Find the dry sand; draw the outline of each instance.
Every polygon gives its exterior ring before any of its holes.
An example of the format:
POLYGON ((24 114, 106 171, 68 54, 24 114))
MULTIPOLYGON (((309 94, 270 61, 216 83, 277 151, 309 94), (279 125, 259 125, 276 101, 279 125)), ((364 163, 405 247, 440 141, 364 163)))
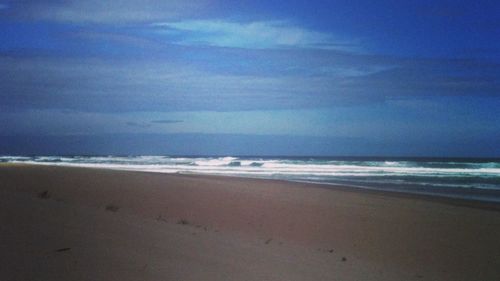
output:
POLYGON ((0 165, 0 280, 342 280, 500 280, 500 213, 491 206, 454 200, 437 200, 414 196, 401 196, 380 192, 365 192, 344 188, 322 188, 316 185, 280 181, 201 176, 175 175, 45 166, 0 165))

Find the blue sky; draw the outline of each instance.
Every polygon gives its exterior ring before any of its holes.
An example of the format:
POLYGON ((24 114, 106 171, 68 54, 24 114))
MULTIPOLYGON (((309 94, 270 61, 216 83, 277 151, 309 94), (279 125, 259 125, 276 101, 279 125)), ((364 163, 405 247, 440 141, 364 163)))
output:
POLYGON ((112 135, 135 139, 134 143, 115 142, 114 152, 127 154, 133 146, 138 152, 170 154, 265 154, 468 156, 500 157, 500 43, 500 4, 496 1, 215 1, 208 0, 136 1, 10 1, 0 0, 0 134, 3 138, 1 153, 80 153, 105 152, 96 140, 110 139, 112 135), (82 146, 57 142, 60 149, 46 150, 56 139, 81 139, 82 146), (224 139, 224 146, 216 147, 207 145, 208 138, 215 144, 224 139), (162 138, 153 145, 140 138, 162 138), (29 141, 29 149, 20 144, 29 141), (167 148, 160 144, 171 142, 167 148))

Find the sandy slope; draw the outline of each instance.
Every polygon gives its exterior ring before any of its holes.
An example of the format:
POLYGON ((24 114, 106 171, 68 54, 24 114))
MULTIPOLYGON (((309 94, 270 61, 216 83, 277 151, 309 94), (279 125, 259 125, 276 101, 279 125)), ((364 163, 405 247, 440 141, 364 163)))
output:
POLYGON ((375 193, 322 188, 312 185, 278 181, 198 176, 172 175, 60 167, 1 165, 0 173, 0 280, 500 280, 500 212, 492 210, 449 204, 461 202, 450 200, 445 202, 375 193))

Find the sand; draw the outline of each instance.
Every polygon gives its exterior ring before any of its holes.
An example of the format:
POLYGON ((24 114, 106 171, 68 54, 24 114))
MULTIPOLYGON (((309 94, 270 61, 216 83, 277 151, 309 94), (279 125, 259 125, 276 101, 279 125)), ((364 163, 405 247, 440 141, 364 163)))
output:
POLYGON ((177 175, 48 166, 4 165, 0 166, 0 280, 343 280, 500 280, 500 213, 495 206, 454 200, 435 199, 422 196, 404 196, 383 192, 365 192, 350 188, 327 188, 317 185, 279 181, 207 176, 177 175))

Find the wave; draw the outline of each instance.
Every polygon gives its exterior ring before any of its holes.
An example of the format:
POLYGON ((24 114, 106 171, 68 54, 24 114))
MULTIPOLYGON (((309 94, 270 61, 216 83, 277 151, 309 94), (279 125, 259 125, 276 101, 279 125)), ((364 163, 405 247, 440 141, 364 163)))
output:
POLYGON ((188 173, 239 176, 305 181, 312 181, 324 183, 344 182, 361 183, 368 185, 382 185, 391 184, 401 186, 405 188, 412 186, 470 188, 493 190, 500 190, 500 162, 492 161, 438 161, 434 160, 420 161, 408 159, 394 160, 382 160, 364 159, 348 160, 321 158, 267 158, 245 157, 180 157, 158 156, 149 156, 0 156, 0 162, 86 167, 155 172, 162 173, 188 173))

